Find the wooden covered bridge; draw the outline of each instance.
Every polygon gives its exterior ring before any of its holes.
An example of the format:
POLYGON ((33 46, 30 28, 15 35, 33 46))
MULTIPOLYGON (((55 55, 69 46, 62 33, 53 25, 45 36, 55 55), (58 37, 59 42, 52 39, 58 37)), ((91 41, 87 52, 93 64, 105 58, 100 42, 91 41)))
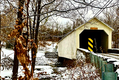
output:
POLYGON ((78 48, 82 48, 87 49, 94 52, 107 52, 108 49, 111 49, 112 45, 111 42, 112 44, 112 33, 113 29, 109 26, 95 17, 91 19, 84 24, 76 28, 65 36, 65 37, 58 42, 58 56, 61 57, 62 57, 70 59, 76 59, 77 51, 78 48))

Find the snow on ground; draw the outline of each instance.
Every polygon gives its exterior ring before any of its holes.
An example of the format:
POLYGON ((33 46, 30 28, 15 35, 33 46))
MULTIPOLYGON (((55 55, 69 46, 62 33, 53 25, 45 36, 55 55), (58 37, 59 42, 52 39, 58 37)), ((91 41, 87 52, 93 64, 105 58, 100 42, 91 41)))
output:
POLYGON ((2 50, 1 55, 1 59, 5 57, 5 56, 9 56, 10 58, 14 59, 14 51, 11 49, 7 49, 3 47, 2 50))
POLYGON ((119 78, 119 69, 118 69, 114 72, 117 72, 119 78))
POLYGON ((107 62, 116 61, 114 62, 118 61, 119 61, 119 60, 114 58, 109 58, 111 59, 107 59, 107 62))
MULTIPOLYGON (((43 49, 45 50, 38 50, 37 54, 36 55, 38 58, 37 57, 38 61, 36 59, 36 65, 37 63, 44 64, 54 64, 53 61, 52 61, 45 57, 45 52, 47 51, 51 52, 55 50, 54 49, 56 45, 56 43, 54 43, 52 44, 52 42, 47 42, 51 44, 52 45, 49 46, 45 46, 47 47, 43 49)), ((3 47, 2 50, 1 59, 5 58, 7 56, 13 59, 14 59, 14 51, 11 49, 7 49, 3 47)), ((44 70, 47 74, 51 74, 53 71, 51 66, 36 66, 36 68, 41 68, 43 73, 44 70)), ((7 76, 12 77, 12 70, 11 69, 9 70, 4 69, 4 70, 0 72, 0 76, 3 77, 7 76)), ((24 75, 23 72, 23 67, 21 66, 19 66, 18 72, 18 76, 23 76, 24 75)), ((31 51, 29 51, 29 55, 31 58, 31 51)), ((56 60, 57 59, 53 60, 56 61, 56 60)), ((29 68, 30 70, 30 67, 29 68)))
MULTIPOLYGON (((46 72, 47 74, 51 74, 54 71, 52 69, 54 69, 51 66, 35 66, 36 69, 41 69, 42 72, 46 72)), ((38 71, 36 70, 36 71, 38 71)))
POLYGON ((1 74, 0 72, 1 77, 10 76, 11 78, 12 74, 12 70, 3 70, 5 71, 1 71, 1 74))
MULTIPOLYGON (((46 47, 39 46, 39 48, 37 49, 50 52, 55 51, 55 46, 56 48, 57 44, 56 42, 47 41, 46 43, 51 44, 50 46, 46 45, 46 47)), ((41 40, 40 42, 42 42, 41 40)))
POLYGON ((119 65, 119 61, 117 62, 113 62, 113 63, 115 67, 119 65))
MULTIPOLYGON (((38 49, 36 61, 36 64, 34 73, 34 77, 38 77, 40 79, 45 78, 49 78, 57 80, 61 79, 66 80, 75 79, 79 79, 79 78, 81 79, 86 78, 88 79, 92 77, 96 77, 97 73, 94 71, 96 70, 95 67, 94 67, 90 65, 89 67, 89 65, 82 62, 82 64, 86 64, 84 66, 80 67, 76 67, 68 69, 67 67, 55 67, 51 65, 53 64, 58 60, 56 59, 47 58, 45 57, 45 53, 46 51, 53 52, 51 51, 56 51, 55 48, 55 47, 57 44, 55 43, 53 44, 49 45, 51 46, 46 46, 46 48, 38 49), (49 64, 50 65, 45 65, 45 64, 49 64), (42 64, 44 65, 41 65, 42 64)), ((14 51, 9 49, 2 48, 3 53, 2 54, 2 59, 6 56, 4 55, 11 57, 13 60, 14 56, 14 51)), ((0 77, 4 77, 7 76, 12 77, 12 69, 8 70, 4 69, 6 70, 1 71, 0 75, 2 76, 0 77)), ((21 66, 19 66, 18 72, 18 76, 24 76, 23 71, 23 67, 21 66)), ((81 59, 86 57, 82 55, 84 54, 82 53, 78 53, 80 54, 78 55, 83 57, 78 57, 79 60, 79 58, 81 59)), ((97 76, 96 80, 100 80, 99 76, 98 78, 97 76)), ((31 69, 31 67, 28 68, 31 69)), ((31 53, 30 51, 29 54, 31 53)), ((51 43, 50 41, 49 43, 51 43)), ((30 56, 31 58, 31 55, 30 56)))

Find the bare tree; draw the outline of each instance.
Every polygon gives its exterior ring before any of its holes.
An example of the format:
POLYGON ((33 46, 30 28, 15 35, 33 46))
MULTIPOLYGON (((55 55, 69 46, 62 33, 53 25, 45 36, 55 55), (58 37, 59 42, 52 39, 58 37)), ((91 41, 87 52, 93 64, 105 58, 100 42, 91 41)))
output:
MULTIPOLYGON (((37 22, 36 20, 37 24, 36 22, 35 36, 34 35, 36 45, 38 45, 38 33, 40 22, 39 23, 40 18, 41 17, 37 15, 37 22)), ((32 74, 34 72, 35 62, 36 57, 35 59, 34 56, 36 56, 37 50, 38 49, 33 47, 32 50, 32 65, 33 67, 31 71, 32 71, 32 74)), ((38 5, 37 3, 38 7, 37 10, 37 14, 41 14, 41 8, 40 10, 41 6, 41 0, 38 0, 38 5)))
MULTIPOLYGON (((15 53, 14 57, 14 61, 13 70, 12 80, 17 80, 18 68, 19 62, 17 58, 17 56, 18 52, 16 48, 17 42, 15 40, 15 50, 14 48, 15 52, 13 53, 15 53)), ((21 7, 23 7, 25 0, 19 0, 19 6, 18 10, 19 10, 17 15, 18 19, 17 17, 18 21, 18 22, 17 26, 18 25, 22 24, 23 19, 22 18, 22 11, 20 11, 21 7)), ((18 32, 21 34, 21 31, 18 32)))
POLYGON ((113 33, 112 34, 113 48, 118 48, 119 46, 118 42, 119 44, 119 32, 118 34, 119 30, 119 18, 117 14, 116 15, 116 11, 117 7, 113 7, 115 8, 107 9, 103 12, 104 16, 104 18, 102 20, 114 29, 113 33))
MULTIPOLYGON (((1 39, 0 42, 0 71, 1 69, 1 47, 2 49, 1 43, 1 39)), ((0 36, 1 34, 1 10, 0 12, 0 36)))

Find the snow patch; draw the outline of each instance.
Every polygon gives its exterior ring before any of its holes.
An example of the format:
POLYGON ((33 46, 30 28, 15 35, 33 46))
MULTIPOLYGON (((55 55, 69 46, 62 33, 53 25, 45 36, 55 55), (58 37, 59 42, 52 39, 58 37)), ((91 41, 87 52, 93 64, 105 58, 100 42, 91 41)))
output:
POLYGON ((119 61, 117 62, 113 62, 114 66, 117 67, 115 66, 119 65, 119 61))
POLYGON ((118 69, 114 72, 117 72, 119 78, 119 69, 118 69))
POLYGON ((114 58, 109 58, 111 59, 107 59, 107 62, 114 61, 118 61, 118 60, 114 58))
POLYGON ((1 51, 1 59, 2 59, 7 56, 8 56, 13 59, 14 59, 14 51, 11 49, 7 49, 3 47, 1 51))

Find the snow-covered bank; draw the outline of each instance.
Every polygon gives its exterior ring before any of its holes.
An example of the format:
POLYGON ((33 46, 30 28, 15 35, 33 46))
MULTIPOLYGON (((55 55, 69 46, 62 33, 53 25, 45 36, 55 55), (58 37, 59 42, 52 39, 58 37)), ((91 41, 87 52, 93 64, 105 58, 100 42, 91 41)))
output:
POLYGON ((1 51, 1 59, 3 59, 3 58, 8 56, 9 57, 13 59, 14 59, 14 51, 11 49, 6 49, 4 46, 1 51))
MULTIPOLYGON (((53 80, 61 80, 59 79, 63 80, 61 79, 66 80, 75 80, 73 79, 79 80, 77 79, 81 80, 83 79, 90 80, 90 77, 93 80, 94 80, 95 77, 95 80, 100 80, 100 76, 99 78, 96 68, 90 64, 85 63, 84 58, 85 60, 85 55, 84 57, 83 53, 78 53, 77 58, 78 61, 77 62, 76 66, 72 68, 71 66, 71 68, 65 67, 57 67, 51 64, 55 64, 57 62, 57 58, 46 58, 45 55, 46 50, 47 52, 51 52, 54 51, 55 46, 54 45, 54 44, 50 46, 47 46, 47 48, 43 50, 38 49, 38 51, 36 57, 36 64, 34 73, 34 77, 36 77, 40 79, 44 79, 45 78, 53 80), (49 64, 47 65, 44 64, 49 64), (41 65, 42 64, 44 65, 41 65)), ((3 48, 2 49, 3 53, 2 54, 4 53, 4 55, 11 57, 13 60, 14 52, 15 51, 7 49, 3 48)), ((2 76, 0 77, 4 77, 7 76, 12 77, 12 69, 8 70, 4 69, 6 70, 1 71, 0 75, 2 76)), ((21 66, 19 66, 18 73, 18 77, 20 76, 24 76, 23 69, 23 67, 21 66)), ((2 60, 4 57, 6 56, 2 56, 2 60)), ((32 52, 29 52, 30 57, 31 56, 30 53, 32 52)), ((29 71, 31 68, 32 67, 29 67, 29 71)))
MULTIPOLYGON (((37 59, 36 57, 36 66, 34 67, 39 68, 43 69, 42 70, 41 72, 43 72, 43 71, 49 74, 53 73, 52 72, 52 67, 50 66, 41 66, 43 65, 40 66, 39 64, 54 64, 56 61, 56 59, 52 60, 45 57, 45 52, 48 51, 46 52, 50 52, 54 51, 54 49, 57 43, 53 43, 53 45, 52 42, 47 42, 52 45, 49 46, 44 47, 46 48, 42 48, 42 50, 37 49, 39 50, 38 51, 36 55, 37 59)), ((1 59, 4 59, 6 57, 13 59, 14 59, 14 50, 10 49, 6 49, 5 47, 2 47, 1 59)), ((5 70, 0 71, 0 76, 3 78, 6 76, 12 77, 12 69, 6 70, 8 69, 3 69, 5 70)), ((23 71, 23 67, 21 66, 19 66, 18 72, 18 76, 24 76, 23 71)), ((31 58, 31 51, 29 51, 29 55, 31 58)), ((35 74, 36 74, 35 77, 37 74, 36 73, 39 71, 35 70, 35 74)), ((1 67, 2 69, 4 68, 2 67, 1 67)), ((30 67, 29 68, 30 70, 30 67)))

